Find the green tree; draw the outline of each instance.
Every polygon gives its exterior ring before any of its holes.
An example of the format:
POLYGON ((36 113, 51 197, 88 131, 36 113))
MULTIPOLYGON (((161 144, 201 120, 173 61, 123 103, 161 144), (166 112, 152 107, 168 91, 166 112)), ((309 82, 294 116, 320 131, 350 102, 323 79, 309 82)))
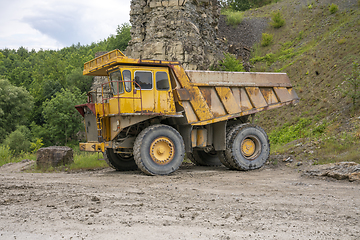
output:
POLYGON ((86 92, 90 91, 91 85, 92 85, 93 77, 89 76, 84 76, 82 72, 82 68, 79 67, 74 69, 68 74, 66 76, 66 84, 67 88, 71 89, 75 87, 79 89, 82 92, 86 92))
POLYGON ((126 23, 120 25, 118 25, 117 30, 116 29, 117 34, 108 38, 109 43, 108 44, 108 49, 106 50, 110 51, 116 49, 120 49, 118 50, 124 51, 128 45, 128 43, 131 39, 130 32, 131 27, 130 24, 126 23))
POLYGON ((235 10, 236 11, 245 11, 251 8, 252 5, 250 0, 232 0, 234 1, 230 1, 229 5, 231 9, 235 10))
POLYGON ((25 88, 13 86, 8 80, 0 79, 0 141, 4 140, 7 135, 15 130, 18 125, 24 125, 28 122, 28 118, 33 106, 33 98, 25 88))
POLYGON ((43 114, 45 122, 44 127, 48 132, 48 136, 45 136, 44 140, 52 142, 52 144, 61 145, 65 145, 70 139, 72 140, 76 138, 76 133, 83 128, 81 115, 77 111, 74 106, 85 102, 86 99, 85 94, 81 94, 80 90, 74 88, 73 91, 63 89, 59 92, 50 100, 45 101, 43 105, 43 114))

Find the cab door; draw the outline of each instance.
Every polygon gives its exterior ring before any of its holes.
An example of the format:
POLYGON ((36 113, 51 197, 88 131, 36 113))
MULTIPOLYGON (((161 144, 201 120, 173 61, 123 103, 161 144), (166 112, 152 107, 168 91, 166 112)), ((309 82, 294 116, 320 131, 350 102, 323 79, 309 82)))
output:
POLYGON ((164 68, 165 69, 158 69, 155 73, 155 110, 157 113, 168 114, 174 114, 175 112, 175 107, 173 97, 173 93, 172 93, 170 85, 168 69, 164 68))
POLYGON ((154 113, 155 111, 154 87, 153 70, 147 69, 135 69, 137 70, 133 70, 134 82, 134 89, 133 93, 134 97, 134 109, 135 113, 141 113, 139 112, 148 113, 154 113))

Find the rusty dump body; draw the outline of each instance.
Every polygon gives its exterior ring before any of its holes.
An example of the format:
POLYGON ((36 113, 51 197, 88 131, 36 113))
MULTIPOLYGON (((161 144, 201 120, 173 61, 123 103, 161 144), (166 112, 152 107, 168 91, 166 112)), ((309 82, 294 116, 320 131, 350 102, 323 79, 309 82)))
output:
MULTIPOLYGON (((239 128, 241 124, 248 122, 248 116, 258 112, 296 103, 299 99, 287 75, 283 73, 229 72, 207 71, 185 71, 179 62, 173 61, 133 59, 127 57, 118 50, 114 50, 84 64, 83 75, 100 76, 108 76, 109 82, 102 85, 100 97, 96 98, 93 92, 87 104, 76 106, 77 110, 84 116, 87 136, 87 143, 80 143, 80 149, 86 151, 100 151, 111 158, 107 151, 112 151, 117 154, 134 154, 135 160, 143 171, 149 174, 149 170, 143 166, 142 160, 137 160, 134 145, 145 134, 147 129, 157 124, 170 126, 181 135, 185 151, 190 154, 197 149, 204 151, 212 157, 218 152, 227 150, 226 133, 229 128, 235 125, 239 128)), ((153 161, 162 165, 176 153, 172 141, 163 136, 152 142, 150 154, 153 161), (161 160, 164 153, 170 155, 161 160)), ((261 136, 253 138, 251 137, 245 141, 247 145, 243 147, 242 154, 258 154, 258 150, 250 150, 260 148, 261 136)), ((206 163, 200 156, 195 154, 198 160, 193 162, 206 163)))
POLYGON ((190 99, 187 95, 187 91, 181 89, 177 90, 180 100, 182 100, 189 123, 196 125, 200 125, 212 123, 225 120, 234 117, 243 116, 297 102, 298 98, 291 84, 289 79, 285 73, 260 73, 238 72, 192 71, 185 71, 190 81, 190 84, 200 97, 200 101, 204 103, 200 109, 194 109, 192 104, 185 102, 190 99))

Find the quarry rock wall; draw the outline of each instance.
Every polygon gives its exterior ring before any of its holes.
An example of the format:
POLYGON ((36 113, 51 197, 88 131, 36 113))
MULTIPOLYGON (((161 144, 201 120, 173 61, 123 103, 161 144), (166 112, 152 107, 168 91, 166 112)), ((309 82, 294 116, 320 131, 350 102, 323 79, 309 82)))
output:
POLYGON ((218 22, 220 10, 217 0, 131 0, 130 22, 132 26, 131 33, 132 40, 130 41, 125 53, 128 56, 133 58, 181 61, 185 69, 192 70, 202 70, 207 69, 221 58, 224 50, 221 41, 217 38, 218 22))

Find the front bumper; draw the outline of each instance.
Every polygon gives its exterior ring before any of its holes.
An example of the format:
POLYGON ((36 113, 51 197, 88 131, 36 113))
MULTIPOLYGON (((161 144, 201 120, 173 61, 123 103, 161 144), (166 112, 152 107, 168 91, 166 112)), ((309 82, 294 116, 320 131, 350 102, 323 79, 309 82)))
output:
POLYGON ((96 142, 89 142, 85 143, 79 143, 79 145, 80 151, 97 152, 104 152, 107 144, 103 142, 102 143, 96 142))

